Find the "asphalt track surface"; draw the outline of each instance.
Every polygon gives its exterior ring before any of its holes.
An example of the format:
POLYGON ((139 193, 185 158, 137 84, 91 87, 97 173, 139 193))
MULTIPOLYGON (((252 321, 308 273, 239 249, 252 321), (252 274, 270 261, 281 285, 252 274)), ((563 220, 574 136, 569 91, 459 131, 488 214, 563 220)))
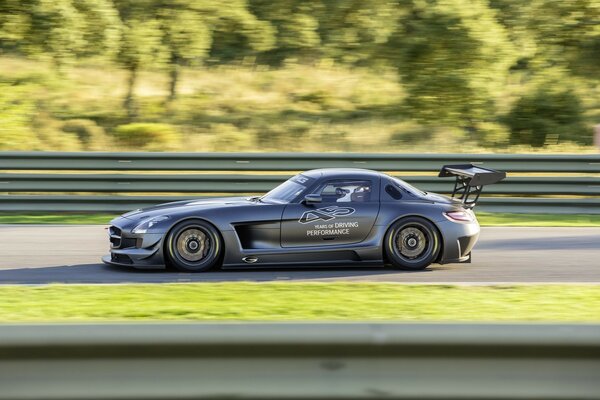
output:
POLYGON ((336 267, 218 271, 203 273, 181 273, 170 271, 142 271, 105 265, 100 262, 100 257, 108 252, 108 240, 104 227, 97 225, 46 226, 36 225, 0 225, 0 284, 95 283, 135 283, 265 281, 322 281, 428 283, 460 283, 471 284, 504 283, 566 283, 570 282, 600 283, 600 228, 508 228, 495 227, 483 228, 471 264, 434 265, 424 271, 413 272, 399 271, 383 267, 336 267))

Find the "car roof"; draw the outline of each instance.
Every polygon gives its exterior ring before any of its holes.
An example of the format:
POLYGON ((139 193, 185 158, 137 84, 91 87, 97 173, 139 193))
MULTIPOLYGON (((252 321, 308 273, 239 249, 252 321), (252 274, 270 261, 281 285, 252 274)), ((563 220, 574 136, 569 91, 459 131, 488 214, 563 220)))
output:
POLYGON ((319 179, 320 178, 338 178, 336 177, 345 178, 351 177, 354 178, 377 178, 381 176, 381 173, 377 171, 367 169, 353 168, 323 168, 319 169, 309 170, 302 173, 302 174, 311 178, 319 179))

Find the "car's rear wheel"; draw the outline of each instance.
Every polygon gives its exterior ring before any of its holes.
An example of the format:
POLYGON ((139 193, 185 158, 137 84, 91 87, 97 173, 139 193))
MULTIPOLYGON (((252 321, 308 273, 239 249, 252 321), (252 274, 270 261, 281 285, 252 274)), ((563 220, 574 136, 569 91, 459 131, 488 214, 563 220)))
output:
POLYGON ((177 269, 181 271, 194 272, 206 271, 214 267, 220 262, 223 249, 222 241, 219 232, 210 224, 202 220, 188 220, 180 223, 174 227, 168 235, 166 242, 166 253, 169 264, 177 269))
POLYGON ((421 270, 427 268, 430 264, 436 260, 441 249, 441 240, 437 228, 429 221, 425 219, 417 217, 408 217, 395 222, 388 230, 385 237, 385 252, 389 261, 395 268, 409 270, 421 270))

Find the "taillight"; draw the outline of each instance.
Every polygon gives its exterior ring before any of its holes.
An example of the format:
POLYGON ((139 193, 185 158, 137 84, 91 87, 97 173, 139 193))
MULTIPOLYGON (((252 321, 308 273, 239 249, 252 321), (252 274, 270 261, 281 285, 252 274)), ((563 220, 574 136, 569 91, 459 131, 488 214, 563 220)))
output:
POLYGON ((475 220, 473 215, 470 212, 466 211, 452 211, 448 212, 445 212, 444 215, 447 219, 453 222, 472 222, 475 220))

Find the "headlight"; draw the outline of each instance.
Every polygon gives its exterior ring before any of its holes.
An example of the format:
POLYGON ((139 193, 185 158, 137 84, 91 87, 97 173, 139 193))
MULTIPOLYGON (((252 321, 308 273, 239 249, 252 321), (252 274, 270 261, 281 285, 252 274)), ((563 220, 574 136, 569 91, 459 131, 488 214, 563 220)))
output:
POLYGON ((168 220, 170 218, 167 216, 155 216, 157 217, 152 217, 144 220, 138 224, 134 229, 133 227, 132 233, 137 234, 141 234, 145 233, 151 228, 157 224, 162 221, 168 220))

